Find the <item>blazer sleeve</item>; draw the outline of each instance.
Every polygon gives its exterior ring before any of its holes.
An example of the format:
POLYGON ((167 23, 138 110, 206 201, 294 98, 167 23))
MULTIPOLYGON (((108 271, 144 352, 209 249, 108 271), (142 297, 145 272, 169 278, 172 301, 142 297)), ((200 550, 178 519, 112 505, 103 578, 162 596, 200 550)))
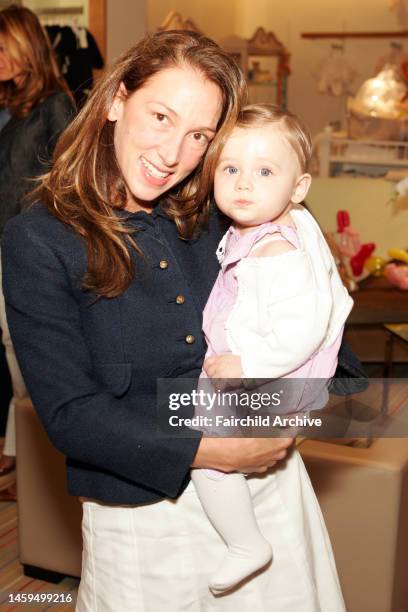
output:
POLYGON ((307 255, 298 251, 271 258, 250 258, 243 261, 242 273, 239 273, 240 295, 236 309, 236 313, 232 313, 230 331, 234 346, 241 358, 242 368, 244 376, 250 378, 278 378, 291 372, 307 361, 319 348, 326 338, 331 312, 331 296, 318 291, 314 282, 313 270, 307 255), (253 303, 248 301, 249 296, 253 296, 253 303))
POLYGON ((80 310, 67 269, 67 263, 62 260, 60 249, 53 248, 56 237, 48 240, 49 227, 39 232, 36 224, 25 221, 30 212, 18 216, 7 224, 2 242, 3 282, 9 325, 19 364, 33 402, 52 443, 63 453, 73 459, 96 467, 171 497, 176 497, 181 491, 200 440, 201 432, 189 430, 189 439, 160 438, 157 434, 156 406, 130 405, 125 395, 119 398, 104 389, 93 375, 93 364, 81 327, 80 310))

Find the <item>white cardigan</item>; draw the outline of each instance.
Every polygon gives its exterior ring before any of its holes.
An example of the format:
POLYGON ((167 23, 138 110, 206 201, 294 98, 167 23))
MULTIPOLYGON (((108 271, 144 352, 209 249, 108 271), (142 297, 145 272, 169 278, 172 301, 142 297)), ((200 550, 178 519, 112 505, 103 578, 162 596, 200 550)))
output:
MULTIPOLYGON (((236 272, 239 286, 237 300, 226 324, 227 339, 232 353, 240 355, 244 377, 277 378, 298 368, 312 355, 331 346, 338 336, 351 310, 353 302, 341 280, 335 263, 328 246, 318 225, 308 211, 301 206, 295 206, 290 213, 296 226, 300 245, 300 249, 272 257, 247 257, 238 262, 236 272)), ((219 259, 223 259, 222 242, 218 251, 219 259)))

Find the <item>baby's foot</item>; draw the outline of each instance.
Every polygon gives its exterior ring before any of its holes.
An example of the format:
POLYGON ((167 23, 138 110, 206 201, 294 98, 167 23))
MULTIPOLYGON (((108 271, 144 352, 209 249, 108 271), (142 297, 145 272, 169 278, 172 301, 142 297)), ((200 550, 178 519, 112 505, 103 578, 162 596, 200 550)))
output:
POLYGON ((210 577, 209 586, 210 590, 215 594, 219 594, 232 588, 240 582, 270 562, 272 558, 272 548, 268 541, 264 538, 260 538, 252 547, 234 546, 229 547, 228 551, 217 571, 210 577))

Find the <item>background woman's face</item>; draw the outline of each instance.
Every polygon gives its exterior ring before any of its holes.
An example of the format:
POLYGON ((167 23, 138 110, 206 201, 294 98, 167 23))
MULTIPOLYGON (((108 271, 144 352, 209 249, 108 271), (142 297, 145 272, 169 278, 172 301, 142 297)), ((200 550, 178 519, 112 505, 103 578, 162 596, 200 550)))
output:
POLYGON ((2 34, 0 34, 0 81, 8 81, 13 79, 19 75, 20 69, 11 57, 8 52, 7 47, 7 42, 5 36, 2 34))
POLYGON ((218 86, 205 78, 202 74, 190 67, 164 69, 152 77, 144 86, 126 98, 124 86, 119 90, 107 118, 116 122, 114 140, 116 156, 130 193, 127 205, 127 210, 150 209, 155 199, 188 176, 196 167, 214 136, 222 108, 222 95, 218 86))

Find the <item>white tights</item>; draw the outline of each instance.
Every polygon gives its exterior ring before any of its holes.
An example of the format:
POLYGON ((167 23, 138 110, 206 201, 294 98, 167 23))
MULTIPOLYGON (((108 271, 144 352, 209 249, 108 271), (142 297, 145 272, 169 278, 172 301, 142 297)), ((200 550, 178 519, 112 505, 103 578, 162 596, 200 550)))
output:
POLYGON ((226 554, 210 578, 209 585, 210 589, 216 593, 228 590, 267 564, 272 559, 272 552, 271 545, 262 534, 258 526, 248 485, 245 476, 240 473, 225 473, 202 469, 192 469, 191 477, 204 510, 210 521, 227 545, 227 550, 226 554))

